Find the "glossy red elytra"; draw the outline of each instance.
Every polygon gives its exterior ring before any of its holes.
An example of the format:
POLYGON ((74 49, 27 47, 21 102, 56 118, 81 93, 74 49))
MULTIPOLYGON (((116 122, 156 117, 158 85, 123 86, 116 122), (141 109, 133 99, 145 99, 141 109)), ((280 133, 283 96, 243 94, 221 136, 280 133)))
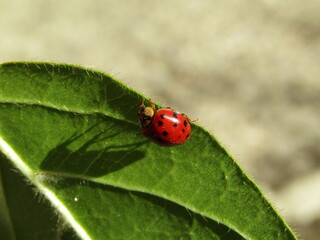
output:
POLYGON ((143 100, 138 113, 139 118, 142 129, 141 128, 141 133, 143 134, 151 140, 160 145, 167 146, 173 146, 181 144, 187 141, 190 137, 192 131, 189 118, 184 114, 175 111, 169 108, 161 108, 157 110, 150 99, 151 107, 146 107, 143 100))

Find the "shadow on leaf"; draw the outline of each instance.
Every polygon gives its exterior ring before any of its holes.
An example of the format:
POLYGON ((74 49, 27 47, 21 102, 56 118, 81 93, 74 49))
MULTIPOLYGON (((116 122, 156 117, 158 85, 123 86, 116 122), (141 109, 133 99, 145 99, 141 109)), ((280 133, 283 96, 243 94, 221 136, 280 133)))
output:
POLYGON ((131 144, 118 144, 111 140, 120 133, 109 134, 108 131, 100 132, 93 134, 91 133, 98 124, 96 124, 83 133, 81 134, 75 134, 50 151, 42 162, 40 167, 43 171, 54 172, 60 172, 85 176, 97 177, 117 171, 141 159, 145 156, 144 152, 137 149, 147 141, 131 144))

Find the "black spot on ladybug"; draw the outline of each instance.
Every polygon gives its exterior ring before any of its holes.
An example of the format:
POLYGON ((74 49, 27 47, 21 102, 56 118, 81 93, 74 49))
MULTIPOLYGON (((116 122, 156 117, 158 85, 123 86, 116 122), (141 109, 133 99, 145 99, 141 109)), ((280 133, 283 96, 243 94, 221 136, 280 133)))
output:
POLYGON ((162 114, 160 115, 163 120, 165 118, 165 114, 162 114))
POLYGON ((173 115, 174 118, 177 118, 178 117, 176 112, 174 112, 173 115))
POLYGON ((167 136, 168 134, 168 132, 167 131, 163 131, 162 134, 163 136, 167 136))
POLYGON ((161 126, 163 125, 163 122, 162 121, 158 121, 158 125, 161 126))
POLYGON ((189 133, 186 137, 187 139, 189 137, 189 133))
POLYGON ((188 124, 186 120, 184 120, 184 125, 186 128, 187 124, 188 124))
POLYGON ((173 127, 177 127, 178 125, 176 122, 173 126, 173 127))
POLYGON ((185 129, 182 129, 182 133, 186 132, 185 131, 185 129))

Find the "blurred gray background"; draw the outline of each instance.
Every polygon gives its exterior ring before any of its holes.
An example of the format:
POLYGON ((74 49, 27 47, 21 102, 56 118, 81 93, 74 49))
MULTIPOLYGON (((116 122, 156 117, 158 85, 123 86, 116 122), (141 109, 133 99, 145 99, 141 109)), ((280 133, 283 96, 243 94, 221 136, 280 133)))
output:
POLYGON ((320 51, 320 1, 275 1, 271 0, 253 1, 244 0, 236 1, 191 0, 187 1, 160 1, 137 0, 133 1, 71 0, 0 0, 0 62, 18 60, 69 63, 92 67, 108 73, 158 102, 188 114, 191 119, 199 119, 198 123, 210 130, 230 152, 247 172, 257 183, 301 239, 318 240, 320 235, 320 51))

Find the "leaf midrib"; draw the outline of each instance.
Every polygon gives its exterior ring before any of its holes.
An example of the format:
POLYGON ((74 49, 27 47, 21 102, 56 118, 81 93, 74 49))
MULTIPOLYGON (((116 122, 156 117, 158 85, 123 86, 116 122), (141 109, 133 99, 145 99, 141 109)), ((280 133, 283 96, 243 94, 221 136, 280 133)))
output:
POLYGON ((106 112, 96 111, 76 111, 75 109, 69 110, 71 109, 66 110, 66 109, 55 106, 49 104, 37 103, 30 101, 31 102, 25 101, 26 102, 20 101, 0 101, 0 104, 14 105, 31 106, 46 108, 47 109, 61 112, 66 113, 70 113, 79 115, 89 115, 87 116, 94 115, 101 115, 105 117, 107 117, 111 119, 124 122, 131 125, 138 126, 140 125, 137 123, 135 123, 124 118, 125 119, 115 117, 115 116, 110 114, 106 114, 106 112))

